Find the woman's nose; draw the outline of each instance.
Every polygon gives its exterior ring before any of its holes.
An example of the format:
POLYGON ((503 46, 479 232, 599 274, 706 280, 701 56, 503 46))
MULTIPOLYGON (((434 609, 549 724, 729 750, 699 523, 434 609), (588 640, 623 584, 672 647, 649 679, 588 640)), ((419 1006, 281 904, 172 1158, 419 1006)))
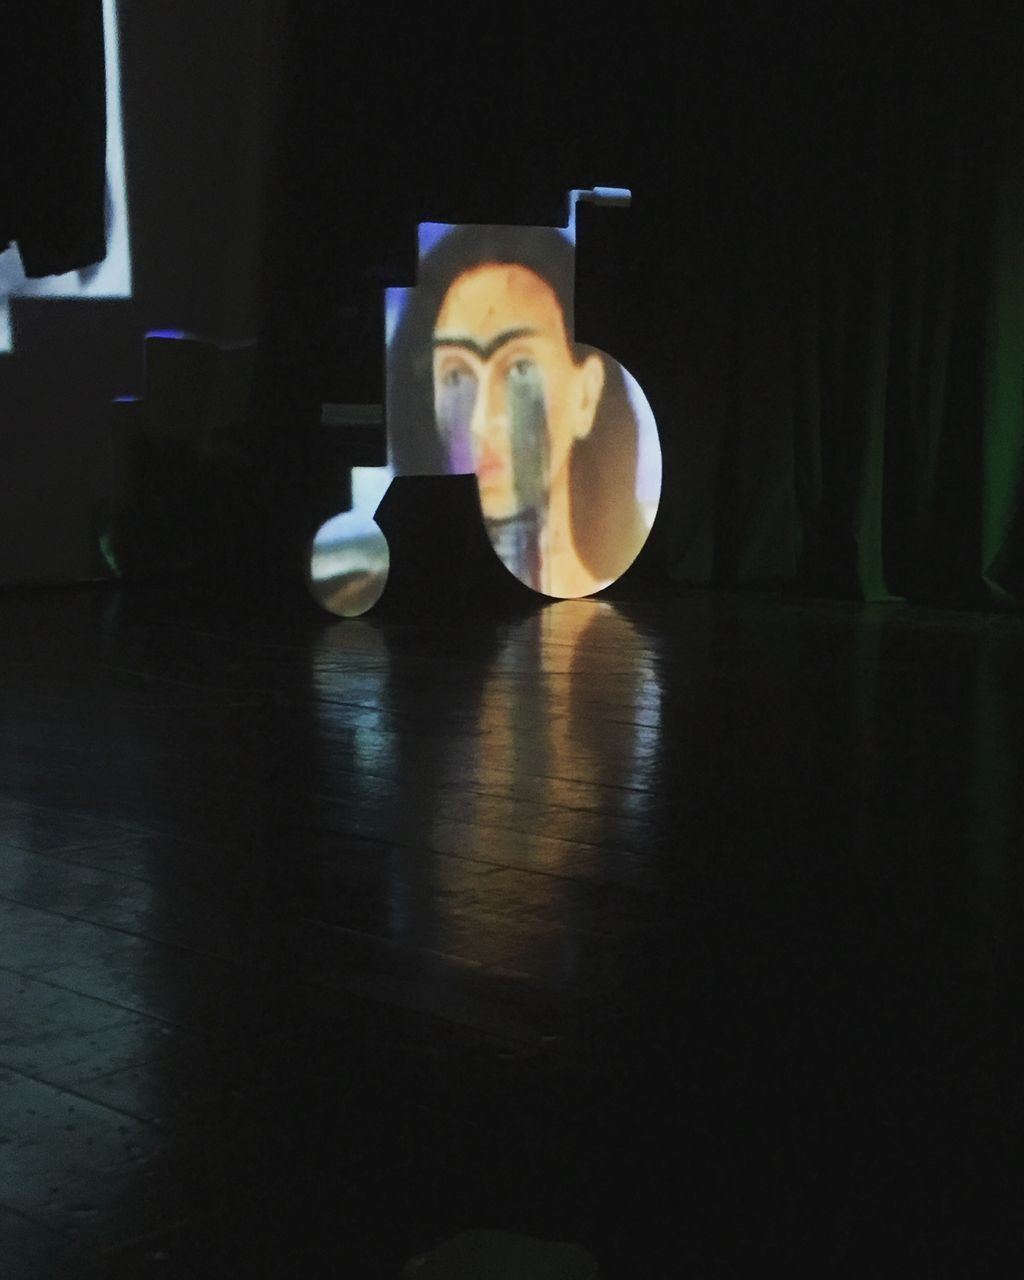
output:
POLYGON ((480 439, 499 433, 507 428, 508 417, 505 390, 501 379, 485 373, 479 382, 470 425, 472 433, 480 439))

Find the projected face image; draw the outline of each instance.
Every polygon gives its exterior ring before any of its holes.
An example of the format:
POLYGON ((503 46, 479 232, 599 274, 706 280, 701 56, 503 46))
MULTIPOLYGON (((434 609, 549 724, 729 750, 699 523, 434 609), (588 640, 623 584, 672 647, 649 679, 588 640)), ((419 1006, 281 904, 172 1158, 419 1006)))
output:
POLYGON ((661 456, 654 416, 639 385, 614 357, 574 340, 575 246, 571 235, 556 228, 514 226, 421 224, 419 265, 415 287, 388 291, 387 416, 389 459, 395 475, 475 474, 485 531, 498 558, 512 574, 531 589, 559 599, 588 595, 612 583, 630 566, 648 537, 660 496, 661 456))
POLYGON ((589 435, 604 382, 604 365, 595 352, 577 362, 568 340, 562 310, 550 285, 520 264, 494 264, 468 271, 455 280, 442 303, 433 335, 434 399, 438 428, 447 439, 469 439, 485 519, 507 521, 547 506, 549 518, 558 511, 567 521, 569 459, 574 441, 589 435))

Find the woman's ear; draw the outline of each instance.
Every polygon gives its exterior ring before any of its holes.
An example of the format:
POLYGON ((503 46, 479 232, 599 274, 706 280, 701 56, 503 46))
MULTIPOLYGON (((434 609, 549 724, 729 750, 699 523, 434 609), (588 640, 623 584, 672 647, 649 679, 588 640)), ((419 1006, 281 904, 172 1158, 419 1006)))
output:
POLYGON ((575 438, 582 439, 588 436, 593 427, 597 409, 603 393, 605 381, 605 366, 603 357, 595 351, 591 351, 579 367, 579 388, 578 411, 574 434, 575 438))

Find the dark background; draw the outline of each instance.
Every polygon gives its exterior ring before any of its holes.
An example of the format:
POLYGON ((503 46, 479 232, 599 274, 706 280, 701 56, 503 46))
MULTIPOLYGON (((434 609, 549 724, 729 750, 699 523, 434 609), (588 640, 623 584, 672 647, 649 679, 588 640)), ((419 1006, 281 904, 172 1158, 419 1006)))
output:
POLYGON ((378 398, 380 280, 412 279, 413 224, 419 220, 557 222, 570 186, 627 185, 635 192, 631 211, 583 211, 577 336, 613 352, 642 382, 658 417, 666 460, 665 496, 656 535, 638 571, 688 582, 792 584, 859 598, 901 596, 987 604, 1013 596, 1020 581, 1020 537, 1015 520, 1021 449, 1019 280, 1021 219, 1018 7, 998 4, 939 14, 930 6, 898 2, 845 9, 802 3, 689 4, 655 25, 620 11, 584 11, 409 15, 395 31, 375 11, 292 3, 280 138, 269 209, 263 325, 268 369, 290 403, 329 384, 339 399, 378 398))
MULTIPOLYGON (((143 390, 143 336, 150 328, 182 329, 229 343, 254 337, 257 328, 264 183, 272 135, 274 79, 278 62, 280 6, 251 0, 184 0, 171 6, 140 6, 119 4, 126 163, 133 274, 133 299, 108 301, 12 300, 15 352, 0 358, 0 581, 76 580, 105 573, 96 545, 98 503, 110 490, 110 400, 143 390)), ((73 29, 62 19, 75 9, 100 10, 98 0, 24 0, 20 22, 6 27, 12 59, 26 55, 20 34, 29 24, 44 29, 44 44, 54 58, 68 58, 73 29)), ((19 66, 31 110, 44 111, 33 66, 19 66)))
POLYGON ((996 606, 1019 598, 1024 229, 1017 11, 979 4, 943 20, 922 5, 859 6, 849 15, 794 4, 685 7, 658 26, 565 11, 368 12, 336 4, 276 4, 182 0, 122 14, 137 296, 126 304, 24 303, 14 356, 0 362, 0 577, 78 576, 93 564, 89 505, 101 491, 108 398, 140 387, 142 332, 156 326, 262 340, 249 432, 253 566, 273 620, 184 591, 5 592, 0 618, 3 783, 0 787, 0 949, 14 1021, 0 1057, 9 1142, 0 1223, 6 1251, 49 1280, 54 1232, 104 1246, 104 1275, 393 1275, 412 1252, 464 1227, 489 1223, 588 1243, 609 1275, 1005 1275, 1020 1249, 1021 620, 717 590, 657 597, 654 584, 709 582, 996 606), (308 626, 274 594, 273 571, 297 583, 302 534, 332 495, 317 418, 321 399, 377 399, 381 384, 380 289, 412 271, 415 222, 424 217, 557 220, 570 186, 631 185, 630 211, 593 211, 580 229, 579 336, 607 348, 640 378, 661 421, 667 466, 664 510, 630 600, 568 603, 511 621, 495 609, 397 625, 308 626))
POLYGON ((92 496, 103 488, 107 399, 138 387, 142 333, 151 326, 186 328, 223 340, 261 336, 250 440, 268 485, 252 498, 266 541, 253 558, 293 573, 305 538, 331 507, 317 410, 321 401, 382 398, 382 288, 414 280, 415 224, 422 220, 564 223, 566 191, 598 184, 630 186, 633 208, 581 212, 576 336, 609 350, 640 379, 659 419, 666 462, 663 512, 636 574, 649 580, 785 585, 851 597, 994 605, 1015 603, 1024 582, 1018 509, 1024 448, 1024 185, 1019 75, 1022 17, 1010 0, 938 10, 908 0, 843 9, 808 3, 687 4, 655 23, 639 13, 580 8, 401 12, 308 0, 234 1, 122 13, 127 144, 137 288, 132 304, 21 303, 18 356, 0 366, 0 386, 5 480, 1 578, 80 573, 92 557, 92 496))

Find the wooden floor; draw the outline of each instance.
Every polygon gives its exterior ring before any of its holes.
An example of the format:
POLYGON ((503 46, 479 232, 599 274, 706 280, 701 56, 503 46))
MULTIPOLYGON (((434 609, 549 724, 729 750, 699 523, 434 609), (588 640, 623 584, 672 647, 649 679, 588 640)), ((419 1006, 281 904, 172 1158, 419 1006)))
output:
POLYGON ((631 602, 563 602, 526 617, 343 623, 241 615, 164 590, 13 593, 0 599, 0 1274, 5 1279, 193 1277, 396 1277, 409 1256, 466 1227, 495 1227, 586 1244, 608 1278, 801 1276, 996 1277, 1022 1274, 1022 931, 1024 623, 1013 618, 698 592, 631 602))

